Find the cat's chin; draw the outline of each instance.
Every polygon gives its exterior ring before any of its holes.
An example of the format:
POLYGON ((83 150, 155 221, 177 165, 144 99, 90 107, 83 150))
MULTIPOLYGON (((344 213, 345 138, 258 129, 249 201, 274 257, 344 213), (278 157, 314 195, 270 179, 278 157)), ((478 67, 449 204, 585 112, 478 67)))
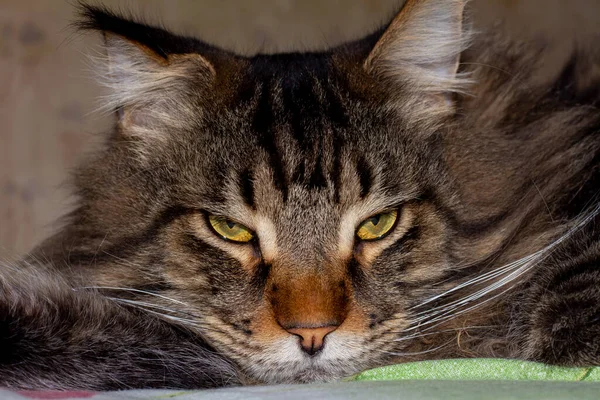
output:
MULTIPOLYGON (((359 346, 352 345, 346 339, 331 337, 323 350, 312 357, 302 351, 295 338, 278 341, 267 353, 263 354, 248 366, 247 372, 260 382, 268 384, 279 384, 329 382, 334 381, 350 376, 367 368, 364 364, 364 352, 359 350, 359 346)), ((356 341, 350 338, 350 342, 356 341)))
POLYGON ((336 381, 354 374, 360 372, 361 369, 353 366, 351 361, 347 361, 346 365, 337 364, 333 364, 326 362, 321 363, 315 362, 306 363, 306 365, 299 364, 289 365, 285 367, 274 368, 269 370, 262 371, 259 378, 260 382, 267 384, 283 384, 306 383, 323 383, 336 381))

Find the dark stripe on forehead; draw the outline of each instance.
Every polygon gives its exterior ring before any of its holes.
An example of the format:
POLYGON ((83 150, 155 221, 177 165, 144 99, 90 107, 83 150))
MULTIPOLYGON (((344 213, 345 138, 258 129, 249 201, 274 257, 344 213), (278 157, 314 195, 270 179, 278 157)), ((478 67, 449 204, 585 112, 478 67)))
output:
POLYGON ((338 141, 337 136, 334 136, 333 151, 333 156, 332 169, 331 174, 333 182, 334 202, 340 203, 341 192, 342 174, 341 152, 342 142, 338 141))
POLYGON ((306 178, 306 170, 305 165, 306 161, 304 160, 300 160, 300 161, 297 165, 292 176, 291 181, 295 183, 301 183, 305 182, 306 178))
POLYGON ((373 176, 372 169, 366 159, 362 155, 358 159, 356 166, 359 179, 360 189, 360 197, 362 198, 366 197, 369 193, 371 189, 373 176))
POLYGON ((316 139, 320 136, 320 131, 322 128, 325 110, 320 103, 318 96, 316 92, 315 81, 307 72, 302 77, 290 82, 285 78, 282 79, 282 102, 284 110, 284 114, 289 124, 290 132, 299 145, 302 152, 310 152, 315 150, 316 139))
MULTIPOLYGON (((327 115, 328 119, 333 126, 340 127, 347 127, 349 124, 349 118, 340 93, 336 90, 336 86, 330 81, 324 83, 325 99, 327 110, 327 115)), ((338 141, 342 139, 337 136, 338 141)))
POLYGON ((327 141, 326 135, 330 134, 328 127, 329 117, 327 107, 323 102, 320 93, 322 83, 311 72, 307 71, 293 77, 295 78, 282 78, 282 102, 284 115, 291 135, 296 141, 302 156, 302 161, 297 165, 294 175, 294 183, 306 186, 312 190, 327 189, 327 182, 325 160, 323 153, 330 150, 330 146, 324 145, 327 141))
POLYGON ((341 159, 338 150, 343 145, 339 129, 349 125, 349 119, 343 103, 343 97, 338 91, 341 84, 331 62, 330 54, 311 54, 297 55, 288 55, 262 56, 255 58, 248 77, 251 81, 260 82, 260 93, 255 97, 256 107, 253 126, 259 137, 259 145, 267 151, 277 188, 284 193, 291 182, 313 189, 321 190, 333 186, 335 198, 339 201, 341 159), (293 157, 293 169, 290 173, 286 168, 286 157, 293 157), (290 139, 295 142, 284 145, 284 141, 290 139), (287 153, 288 149, 296 154, 287 153))
POLYGON ((327 82, 324 86, 325 96, 325 100, 327 108, 327 115, 332 127, 332 132, 333 136, 332 141, 332 162, 330 174, 333 185, 333 190, 334 202, 340 203, 342 180, 342 162, 341 155, 345 142, 340 130, 349 127, 349 119, 346 108, 344 105, 339 92, 337 92, 331 82, 327 82))
POLYGON ((254 209, 255 208, 254 197, 254 185, 252 173, 249 169, 245 169, 240 175, 239 180, 240 189, 240 193, 242 197, 248 206, 254 209))
POLYGON ((323 163, 322 150, 317 148, 316 151, 318 155, 313 169, 312 173, 308 182, 308 186, 312 189, 322 189, 327 187, 327 181, 324 172, 323 163))
POLYGON ((271 101, 270 81, 266 80, 259 88, 259 96, 253 119, 252 126, 258 137, 258 144, 267 154, 273 176, 273 181, 275 188, 281 192, 285 202, 288 196, 287 183, 287 179, 284 164, 276 142, 276 137, 273 125, 275 118, 271 101))

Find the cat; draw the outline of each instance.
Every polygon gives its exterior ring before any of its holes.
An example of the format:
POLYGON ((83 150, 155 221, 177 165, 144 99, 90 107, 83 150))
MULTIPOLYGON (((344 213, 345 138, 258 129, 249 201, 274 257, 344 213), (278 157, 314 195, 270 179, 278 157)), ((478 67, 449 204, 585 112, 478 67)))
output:
POLYGON ((16 265, 3 265, 0 273, 0 386, 41 389, 199 388, 260 383, 328 382, 374 367, 400 362, 457 357, 508 357, 569 366, 600 365, 600 250, 597 233, 600 172, 600 58, 592 48, 578 47, 554 78, 537 80, 547 42, 508 40, 499 25, 475 34, 469 29, 463 0, 408 0, 390 24, 362 39, 324 51, 242 56, 123 17, 97 6, 83 6, 81 28, 102 32, 106 50, 101 81, 111 90, 104 107, 116 113, 116 123, 103 148, 80 167, 74 177, 78 206, 65 218, 64 227, 16 265))

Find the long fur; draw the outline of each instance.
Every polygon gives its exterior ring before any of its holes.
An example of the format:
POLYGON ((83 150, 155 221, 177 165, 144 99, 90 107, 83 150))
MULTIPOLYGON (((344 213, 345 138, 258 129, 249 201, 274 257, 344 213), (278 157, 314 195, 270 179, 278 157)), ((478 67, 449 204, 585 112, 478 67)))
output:
POLYGON ((410 0, 388 28, 324 52, 240 56, 92 7, 85 7, 83 27, 103 32, 106 45, 104 80, 110 91, 106 105, 117 113, 118 121, 104 148, 80 166, 74 177, 78 204, 62 228, 16 267, 0 267, 0 346, 13 350, 0 354, 0 385, 33 388, 209 387, 245 383, 291 383, 335 380, 372 367, 413 360, 462 357, 512 357, 564 365, 600 364, 600 253, 597 234, 600 170, 598 54, 577 48, 557 75, 541 80, 539 72, 551 43, 509 41, 499 26, 471 37, 463 20, 463 1, 410 0), (399 218, 377 241, 358 240, 356 228, 393 210, 399 218), (250 242, 234 243, 213 229, 209 216, 217 216, 253 232, 250 242), (319 348, 301 346, 300 333, 318 335, 319 348))

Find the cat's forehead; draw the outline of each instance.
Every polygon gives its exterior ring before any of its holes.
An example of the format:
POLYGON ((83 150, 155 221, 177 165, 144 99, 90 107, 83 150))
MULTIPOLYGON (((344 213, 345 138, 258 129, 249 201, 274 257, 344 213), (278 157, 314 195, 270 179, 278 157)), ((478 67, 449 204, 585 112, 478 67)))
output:
POLYGON ((394 202, 396 196, 415 191, 411 171, 415 168, 414 150, 394 117, 382 109, 376 91, 368 87, 368 78, 357 79, 361 84, 355 84, 343 61, 336 58, 336 53, 282 54, 256 57, 241 70, 231 84, 228 102, 215 105, 191 137, 192 146, 177 146, 175 151, 192 151, 193 155, 171 158, 181 161, 183 170, 190 168, 188 160, 201 158, 201 167, 187 177, 206 191, 220 191, 228 201, 215 204, 215 209, 232 216, 232 205, 260 208, 266 213, 283 221, 293 221, 304 218, 330 220, 347 206, 358 203, 371 196, 387 201, 387 193, 393 194, 384 207, 394 202), (394 176, 388 171, 398 171, 394 176))
POLYGON ((347 148, 354 148, 354 154, 360 151, 370 153, 380 150, 386 151, 386 143, 393 147, 398 138, 386 132, 393 126, 399 132, 397 121, 388 113, 381 98, 381 93, 375 85, 370 84, 372 79, 366 76, 353 76, 364 74, 359 67, 350 72, 344 59, 331 52, 317 53, 296 53, 256 56, 243 66, 235 76, 224 78, 234 82, 223 92, 227 101, 216 101, 217 105, 205 120, 204 129, 218 141, 218 136, 235 136, 238 142, 229 147, 233 151, 255 147, 268 150, 279 148, 283 157, 292 158, 295 163, 306 157, 310 158, 347 148))
POLYGON ((359 117, 357 106, 366 108, 371 97, 375 97, 375 90, 367 90, 369 78, 351 63, 333 52, 321 52, 319 53, 291 53, 268 55, 261 55, 254 57, 246 64, 235 88, 236 95, 233 101, 234 105, 248 106, 254 112, 253 117, 256 124, 252 127, 258 133, 268 128, 259 124, 270 122, 278 125, 274 128, 298 131, 298 139, 310 130, 316 131, 329 125, 330 129, 350 127, 352 117, 359 117), (353 79, 353 74, 364 75, 353 79), (349 63, 355 68, 345 68, 349 63), (361 82, 358 86, 352 83, 361 82))
POLYGON ((206 153, 213 168, 227 172, 231 181, 243 182, 247 200, 260 186, 273 189, 292 203, 314 203, 313 192, 329 198, 335 203, 343 200, 350 189, 353 196, 364 197, 372 190, 384 163, 388 166, 395 164, 393 155, 401 148, 400 139, 389 134, 390 123, 381 117, 381 111, 369 101, 368 93, 362 92, 348 81, 348 74, 343 74, 331 53, 314 54, 290 54, 258 57, 246 68, 236 84, 234 98, 226 104, 215 107, 215 111, 207 117, 198 134, 201 138, 193 149, 206 153))

